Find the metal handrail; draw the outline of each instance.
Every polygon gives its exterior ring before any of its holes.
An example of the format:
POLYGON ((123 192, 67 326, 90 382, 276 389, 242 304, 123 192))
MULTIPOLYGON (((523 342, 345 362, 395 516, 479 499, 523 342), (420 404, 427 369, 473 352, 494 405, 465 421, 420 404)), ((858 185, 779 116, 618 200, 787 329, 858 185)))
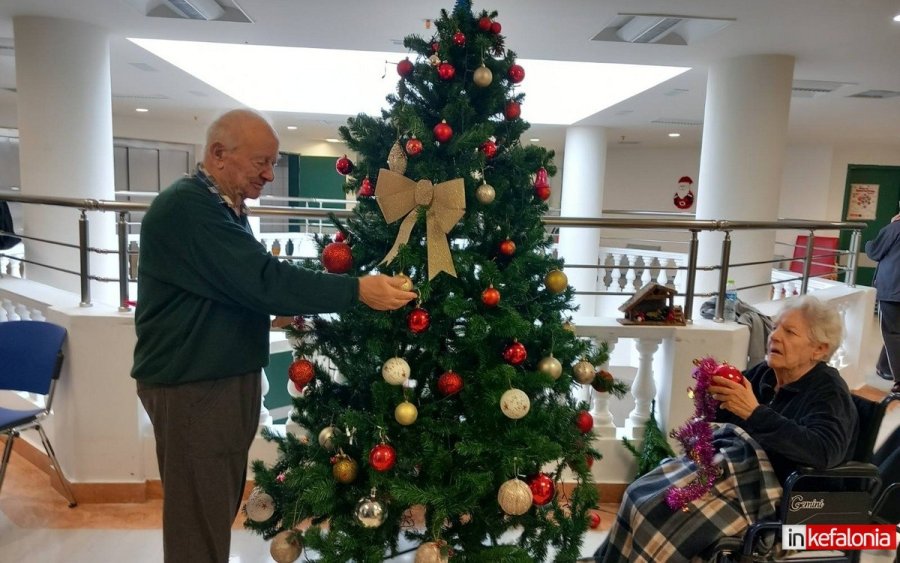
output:
MULTIPOLYGON (((544 216, 542 220, 546 226, 572 228, 615 228, 645 230, 674 230, 690 232, 687 265, 677 268, 688 270, 684 297, 686 318, 690 320, 695 294, 696 271, 720 270, 717 295, 724 296, 730 268, 764 263, 769 261, 730 264, 731 230, 794 229, 808 231, 803 273, 801 277, 801 293, 806 293, 813 259, 823 256, 814 254, 814 231, 819 230, 851 230, 850 249, 830 251, 827 255, 848 254, 845 283, 851 286, 855 285, 857 262, 862 230, 867 227, 867 223, 800 220, 756 221, 704 220, 673 218, 651 219, 574 217, 544 216), (724 231, 721 263, 718 267, 697 265, 699 231, 724 231)), ((49 205, 79 209, 79 251, 82 307, 91 305, 89 280, 118 281, 120 288, 120 310, 129 311, 127 260, 132 251, 128 250, 126 213, 147 211, 151 203, 126 202, 17 194, 0 194, 0 200, 28 204, 49 205), (114 251, 89 247, 87 211, 114 212, 118 214, 117 227, 118 249, 114 251), (117 253, 119 261, 119 280, 90 276, 89 252, 104 253, 117 253)), ((352 209, 335 209, 258 206, 250 209, 251 214, 263 216, 283 216, 300 219, 326 219, 333 216, 344 220, 352 215, 352 209)), ((717 299, 715 320, 721 321, 724 313, 724 298, 717 299)), ((75 245, 22 236, 22 238, 67 246, 75 245)), ((602 295, 606 292, 577 292, 586 295, 602 295)), ((35 263, 16 257, 10 257, 24 262, 35 263)), ((50 265, 40 264, 45 267, 62 270, 50 265)), ((746 289, 764 284, 742 287, 746 289)), ((588 267, 578 265, 570 267, 588 267)))

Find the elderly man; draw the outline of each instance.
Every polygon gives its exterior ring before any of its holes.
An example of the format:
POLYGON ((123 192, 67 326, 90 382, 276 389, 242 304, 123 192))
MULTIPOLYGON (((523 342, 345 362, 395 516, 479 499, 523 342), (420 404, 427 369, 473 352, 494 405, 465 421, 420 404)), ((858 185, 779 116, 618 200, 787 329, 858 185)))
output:
POLYGON ((344 311, 359 301, 376 310, 399 309, 417 295, 400 289, 404 281, 379 274, 358 278, 314 272, 281 261, 267 253, 250 228, 245 200, 259 198, 266 183, 273 181, 280 142, 274 130, 262 116, 246 109, 224 113, 209 127, 204 158, 194 175, 178 180, 155 199, 142 222, 138 298, 135 320, 137 338, 132 375, 137 381, 137 392, 153 424, 164 496, 163 519, 165 562, 227 562, 232 525, 242 499, 250 445, 257 431, 261 395, 260 371, 269 361, 269 315, 294 315, 344 311))

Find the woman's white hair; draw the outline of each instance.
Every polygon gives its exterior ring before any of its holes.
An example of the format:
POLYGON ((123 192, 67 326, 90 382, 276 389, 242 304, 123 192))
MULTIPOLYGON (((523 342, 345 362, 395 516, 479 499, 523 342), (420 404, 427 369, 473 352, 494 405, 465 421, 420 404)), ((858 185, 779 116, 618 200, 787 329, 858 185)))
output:
POLYGON ((823 344, 827 345, 826 356, 822 360, 828 362, 841 343, 843 335, 843 325, 841 317, 835 308, 824 303, 816 297, 809 295, 804 295, 789 302, 778 314, 775 319, 776 323, 786 312, 795 311, 800 313, 806 321, 809 327, 810 337, 815 344, 823 344))

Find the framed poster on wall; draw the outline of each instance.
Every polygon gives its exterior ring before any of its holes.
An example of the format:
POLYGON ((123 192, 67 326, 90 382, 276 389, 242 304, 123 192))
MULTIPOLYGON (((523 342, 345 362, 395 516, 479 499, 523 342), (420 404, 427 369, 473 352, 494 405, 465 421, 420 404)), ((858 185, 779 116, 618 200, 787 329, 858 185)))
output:
POLYGON ((845 220, 849 221, 858 220, 875 220, 877 208, 879 184, 851 184, 847 207, 845 220))

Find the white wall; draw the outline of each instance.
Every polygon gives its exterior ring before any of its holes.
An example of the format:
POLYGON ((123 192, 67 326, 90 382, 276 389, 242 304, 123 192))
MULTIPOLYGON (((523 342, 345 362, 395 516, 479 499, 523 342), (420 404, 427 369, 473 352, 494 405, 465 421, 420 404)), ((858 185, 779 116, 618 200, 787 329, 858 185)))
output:
POLYGON ((678 180, 683 176, 689 176, 694 180, 693 191, 696 199, 702 192, 702 187, 698 186, 700 147, 649 149, 634 148, 620 149, 611 144, 607 157, 603 209, 612 210, 638 210, 676 212, 680 210, 674 206, 673 196, 678 186, 678 180))

